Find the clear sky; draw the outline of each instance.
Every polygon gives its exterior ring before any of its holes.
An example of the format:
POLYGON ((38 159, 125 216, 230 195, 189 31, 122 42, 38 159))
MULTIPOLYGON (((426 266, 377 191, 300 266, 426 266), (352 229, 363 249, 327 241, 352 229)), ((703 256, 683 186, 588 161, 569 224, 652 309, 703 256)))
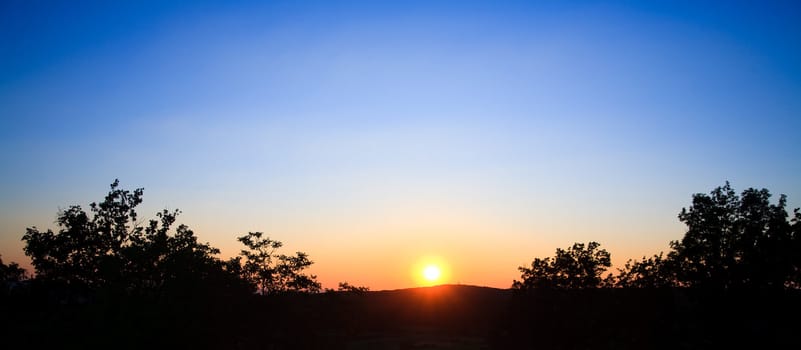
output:
POLYGON ((127 188, 146 188, 140 216, 150 219, 160 208, 182 209, 179 221, 188 224, 202 240, 222 249, 224 258, 239 251, 235 237, 258 230, 285 243, 286 252, 306 251, 324 287, 335 287, 340 280, 381 290, 419 285, 414 276, 428 260, 442 264, 444 282, 509 287, 519 267, 578 241, 597 241, 612 254, 613 264, 664 250, 685 231, 676 214, 690 203, 692 193, 708 191, 729 179, 737 191, 754 186, 789 195, 792 208, 801 205, 801 6, 797 1, 654 2, 538 1, 404 1, 393 4, 323 1, 252 2, 44 1, 0 1, 0 253, 5 261, 27 262, 20 239, 26 227, 53 228, 58 208, 101 200, 115 177, 127 188))

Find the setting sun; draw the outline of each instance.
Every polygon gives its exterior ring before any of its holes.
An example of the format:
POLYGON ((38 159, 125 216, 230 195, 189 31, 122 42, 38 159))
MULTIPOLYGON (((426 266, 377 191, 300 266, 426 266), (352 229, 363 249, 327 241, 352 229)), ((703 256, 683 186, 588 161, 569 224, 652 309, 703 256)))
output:
POLYGON ((434 265, 429 265, 423 270, 423 274, 424 278, 428 281, 433 282, 437 281, 440 277, 441 276, 441 272, 440 268, 434 265))
POLYGON ((409 267, 410 277, 412 277, 415 284, 419 286, 433 286, 435 285, 451 283, 452 276, 451 265, 444 257, 437 255, 429 255, 421 257, 415 264, 409 267))

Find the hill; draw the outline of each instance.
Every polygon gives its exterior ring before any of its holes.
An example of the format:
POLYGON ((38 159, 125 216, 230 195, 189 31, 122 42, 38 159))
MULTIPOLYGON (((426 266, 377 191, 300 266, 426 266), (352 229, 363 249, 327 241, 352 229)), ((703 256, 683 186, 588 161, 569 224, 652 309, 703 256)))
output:
POLYGON ((46 294, 31 294, 0 298, 2 337, 10 348, 82 348, 151 349, 174 348, 209 349, 487 349, 687 349, 753 346, 763 348, 801 348, 801 340, 794 335, 801 326, 801 295, 796 291, 716 294, 684 289, 629 289, 535 290, 524 293, 508 290, 466 285, 445 285, 432 287, 366 292, 339 292, 239 297, 219 295, 188 294, 179 298, 108 297, 74 303, 65 303, 46 294))
POLYGON ((306 322, 315 341, 300 347, 359 349, 608 349, 741 347, 746 344, 761 347, 800 347, 801 340, 792 336, 801 324, 798 319, 788 320, 785 315, 798 315, 801 310, 801 296, 796 292, 754 292, 720 295, 685 289, 620 289, 538 290, 523 294, 509 290, 462 285, 443 286, 360 293, 334 293, 306 296, 288 296, 285 305, 306 305, 310 309, 292 309, 299 322, 306 322))

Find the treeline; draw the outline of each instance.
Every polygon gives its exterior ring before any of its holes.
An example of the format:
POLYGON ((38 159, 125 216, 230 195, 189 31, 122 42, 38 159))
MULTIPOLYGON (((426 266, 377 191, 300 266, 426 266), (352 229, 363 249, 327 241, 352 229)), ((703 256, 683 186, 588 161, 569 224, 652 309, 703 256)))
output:
MULTIPOLYGON (((88 211, 77 204, 57 213, 57 230, 28 228, 23 236, 25 254, 30 257, 35 273, 30 274, 15 263, 0 263, 0 343, 9 348, 104 348, 131 349, 154 348, 307 348, 317 339, 309 334, 314 312, 306 307, 306 298, 322 291, 316 276, 305 272, 313 263, 305 253, 286 254, 281 252, 282 243, 257 232, 249 232, 236 239, 243 244, 239 255, 229 259, 219 259, 219 250, 208 243, 202 243, 188 226, 177 223, 179 211, 161 211, 151 220, 140 220, 136 208, 142 203, 143 189, 125 190, 115 180, 103 201, 89 204, 88 211)), ((342 295, 357 295, 368 289, 342 282, 338 289, 342 295)))
POLYGON ((768 190, 748 189, 737 195, 727 183, 708 194, 694 194, 691 207, 680 210, 679 219, 688 227, 683 239, 671 242, 668 252, 632 261, 610 274, 611 255, 596 242, 580 243, 556 251, 555 257, 535 258, 530 266, 520 267, 521 279, 513 282, 512 291, 458 286, 391 292, 368 292, 367 288, 340 282, 336 293, 324 293, 315 275, 305 273, 312 262, 306 253, 281 254, 282 243, 255 231, 236 238, 243 245, 238 257, 219 259, 219 250, 198 240, 189 226, 176 224, 180 211, 160 211, 153 220, 140 220, 135 209, 142 201, 143 189, 123 190, 116 180, 105 198, 87 209, 75 205, 57 213, 58 230, 27 229, 22 239, 35 271, 32 275, 17 264, 0 262, 0 329, 0 336, 10 348, 151 348, 330 349, 377 348, 368 344, 391 344, 390 348, 413 348, 418 345, 477 336, 477 343, 500 349, 521 348, 714 348, 743 346, 797 348, 801 343, 794 335, 801 323, 797 318, 789 321, 783 315, 801 313, 801 215, 797 209, 788 214, 785 195, 772 204, 768 190))
MULTIPOLYGON (((47 288, 66 302, 86 302, 100 295, 158 296, 206 293, 272 294, 290 291, 303 292, 319 292, 320 285, 315 276, 303 273, 312 263, 305 253, 299 252, 293 255, 279 254, 278 250, 282 244, 257 232, 251 232, 237 239, 245 245, 239 256, 226 260, 218 258, 219 250, 206 243, 199 242, 193 231, 186 225, 175 225, 180 210, 157 212, 156 219, 140 222, 135 208, 142 203, 143 189, 123 190, 115 180, 103 202, 89 204, 89 212, 75 204, 57 215, 58 232, 29 227, 23 237, 25 254, 30 257, 35 273, 32 284, 39 288, 47 288)), ((13 263, 9 266, 2 265, 4 284, 7 293, 23 287, 27 274, 13 263)))
POLYGON ((687 232, 681 240, 670 242, 670 251, 637 260, 630 260, 615 274, 604 274, 611 265, 610 254, 596 242, 578 243, 566 249, 557 249, 554 257, 535 258, 529 267, 520 267, 521 280, 513 283, 513 290, 529 290, 538 288, 577 289, 605 287, 641 288, 686 287, 709 290, 729 291, 798 289, 801 285, 801 213, 796 207, 791 218, 786 208, 787 198, 782 194, 776 204, 770 203, 771 193, 766 189, 747 189, 738 196, 728 182, 707 194, 694 194, 691 207, 682 209, 677 218, 687 226, 687 232))
MULTIPOLYGON (((116 180, 102 202, 90 204, 88 212, 76 204, 57 214, 58 231, 28 228, 23 236, 25 254, 30 257, 35 271, 33 276, 13 262, 6 266, 0 259, 0 292, 8 294, 32 284, 62 292, 64 298, 88 299, 99 293, 158 296, 166 293, 213 292, 269 295, 283 293, 318 293, 322 287, 315 276, 303 272, 313 263, 303 251, 290 255, 279 253, 282 243, 265 236, 260 232, 250 232, 236 239, 244 246, 238 256, 225 260, 218 258, 219 250, 206 243, 201 243, 187 225, 175 225, 180 211, 163 211, 156 214, 156 219, 140 221, 135 209, 142 201, 143 189, 123 190, 116 180)), ((535 258, 529 267, 520 267, 521 280, 513 282, 512 289, 527 290, 539 288, 576 289, 607 287, 636 288, 684 287, 725 290, 801 288, 801 212, 797 209, 788 214, 786 195, 781 195, 777 203, 771 203, 769 190, 749 188, 738 195, 728 183, 707 193, 694 194, 691 207, 682 209, 677 218, 688 227, 682 240, 672 241, 668 252, 629 261, 615 273, 606 272, 611 265, 611 255, 596 242, 578 243, 565 249, 557 249, 554 257, 535 258)), ((337 290, 363 292, 368 289, 342 282, 337 290)))

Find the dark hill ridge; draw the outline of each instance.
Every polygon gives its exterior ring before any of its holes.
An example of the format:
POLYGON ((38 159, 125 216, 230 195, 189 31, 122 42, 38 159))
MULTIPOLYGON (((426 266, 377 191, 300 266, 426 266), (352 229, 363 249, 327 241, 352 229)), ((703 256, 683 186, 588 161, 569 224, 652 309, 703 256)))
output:
POLYGON ((801 340, 792 337, 801 324, 798 319, 786 322, 784 314, 798 315, 801 310, 801 299, 797 293, 763 295, 752 293, 737 295, 706 295, 683 289, 622 289, 536 290, 522 295, 511 290, 465 285, 444 285, 438 286, 359 293, 341 292, 301 297, 309 304, 313 304, 319 323, 311 326, 319 341, 331 347, 358 348, 416 349, 416 343, 420 348, 451 349, 496 348, 500 349, 531 348, 579 349, 662 348, 693 348, 717 345, 741 346, 745 344, 757 346, 801 346, 801 340))
POLYGON ((523 294, 511 290, 465 285, 444 285, 431 287, 365 292, 336 292, 316 294, 295 294, 265 297, 255 295, 244 297, 191 295, 170 299, 112 298, 81 304, 52 303, 34 295, 13 300, 0 300, 1 327, 12 348, 82 348, 150 349, 173 348, 210 349, 602 349, 686 349, 754 346, 758 348, 801 348, 801 339, 795 335, 801 327, 801 298, 797 291, 762 293, 711 295, 680 289, 631 289, 533 290, 523 294))
POLYGON ((510 289, 495 288, 491 287, 462 284, 443 284, 439 285, 419 287, 413 287, 396 289, 380 290, 374 291, 370 291, 370 293, 400 292, 414 291, 440 290, 444 290, 475 291, 496 292, 500 291, 503 292, 510 291, 510 289))
MULTIPOLYGON (((287 296, 287 305, 297 303, 313 306, 305 310, 315 314, 311 332, 316 335, 314 344, 306 344, 301 347, 360 349, 485 349, 490 348, 490 338, 509 310, 512 294, 511 290, 465 285, 441 285, 439 286, 365 292, 337 292, 314 295, 287 296)), ((310 318, 294 313, 300 310, 295 308, 287 312, 296 315, 298 320, 310 318)))
POLYGON ((322 299, 329 298, 334 299, 333 304, 337 304, 337 298, 342 299, 346 306, 355 308, 360 314, 363 321, 362 326, 367 328, 388 329, 403 329, 410 328, 474 334, 487 334, 507 310, 513 293, 509 290, 466 285, 441 285, 439 286, 369 292, 359 295, 355 294, 320 295, 322 299))

